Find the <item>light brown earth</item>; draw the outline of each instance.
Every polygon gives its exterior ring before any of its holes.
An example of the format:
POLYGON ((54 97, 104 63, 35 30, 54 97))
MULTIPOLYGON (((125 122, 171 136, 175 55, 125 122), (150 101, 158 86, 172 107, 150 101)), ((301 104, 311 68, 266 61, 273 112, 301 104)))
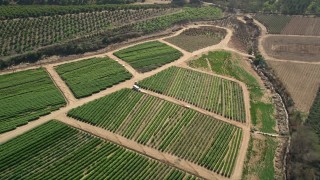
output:
POLYGON ((288 35, 297 35, 316 36, 320 36, 320 18, 318 17, 308 17, 298 16, 294 16, 290 21, 284 28, 281 33, 281 34, 288 35))
MULTIPOLYGON (((232 36, 232 32, 230 29, 222 28, 227 30, 227 36, 219 44, 198 50, 192 53, 187 52, 178 47, 163 40, 165 38, 175 36, 179 34, 185 29, 209 25, 191 25, 177 32, 173 35, 157 39, 179 50, 183 53, 183 56, 179 59, 154 70, 142 74, 137 72, 128 64, 112 55, 114 51, 102 54, 84 58, 76 59, 72 62, 95 57, 103 57, 108 56, 123 65, 133 75, 132 79, 126 81, 88 97, 80 99, 76 99, 73 95, 70 90, 54 70, 53 67, 64 63, 59 63, 43 66, 49 73, 56 85, 61 91, 66 99, 68 105, 54 112, 35 121, 33 121, 12 131, 0 135, 0 144, 5 142, 34 128, 52 119, 56 119, 72 126, 113 142, 150 157, 161 161, 195 175, 207 179, 225 179, 225 178, 200 166, 171 155, 157 151, 157 150, 144 146, 103 129, 69 118, 66 115, 68 111, 89 102, 125 88, 131 88, 135 82, 151 76, 164 70, 172 66, 176 66, 183 63, 189 59, 197 57, 204 53, 215 50, 225 50, 234 52, 246 57, 250 57, 250 55, 241 52, 235 49, 229 48, 228 44, 232 36)), ((231 174, 231 179, 241 179, 245 159, 250 137, 250 125, 251 121, 250 112, 250 104, 249 93, 244 83, 238 81, 232 78, 210 73, 210 74, 234 81, 239 83, 243 89, 246 113, 246 123, 240 123, 229 120, 212 113, 207 114, 218 119, 242 128, 243 132, 243 138, 232 175, 231 174)), ((170 101, 176 103, 182 103, 175 99, 154 93, 146 92, 150 94, 170 101)), ((208 113, 203 110, 190 105, 190 108, 204 113, 208 113)), ((144 41, 120 48, 118 50, 146 42, 144 41)), ((39 66, 24 68, 18 70, 20 71, 30 69, 38 68, 39 66)))

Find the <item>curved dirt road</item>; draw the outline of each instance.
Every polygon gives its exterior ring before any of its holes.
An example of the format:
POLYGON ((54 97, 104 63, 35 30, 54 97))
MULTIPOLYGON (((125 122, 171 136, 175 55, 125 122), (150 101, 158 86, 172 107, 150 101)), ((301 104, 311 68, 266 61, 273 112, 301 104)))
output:
MULTIPOLYGON (((156 69, 142 74, 138 72, 125 62, 113 55, 114 50, 110 52, 88 57, 76 59, 72 61, 57 63, 45 66, 56 85, 63 93, 67 101, 69 102, 67 106, 56 111, 35 121, 31 122, 26 125, 9 132, 0 135, 0 144, 5 142, 38 126, 52 119, 57 119, 72 126, 91 133, 103 138, 125 146, 138 152, 162 161, 186 171, 197 176, 207 179, 225 179, 225 178, 215 173, 193 163, 179 159, 180 163, 176 164, 176 161, 171 161, 177 157, 169 155, 162 155, 166 158, 157 155, 157 150, 151 148, 143 147, 141 151, 141 145, 136 144, 118 135, 108 133, 108 131, 103 129, 97 129, 97 127, 71 119, 66 116, 67 112, 72 109, 80 106, 84 104, 125 88, 131 88, 135 82, 151 76, 172 66, 176 66, 184 62, 193 57, 198 56, 209 51, 218 50, 227 50, 235 52, 245 56, 250 56, 227 46, 232 36, 233 32, 226 28, 222 28, 227 30, 227 35, 219 44, 204 48, 191 53, 184 50, 163 40, 166 38, 178 35, 186 29, 209 25, 192 25, 178 31, 173 35, 157 39, 150 40, 137 43, 117 49, 117 51, 122 49, 146 42, 158 40, 167 44, 181 51, 183 55, 181 58, 156 69), (65 83, 55 71, 54 66, 66 63, 97 57, 104 57, 108 56, 123 65, 133 76, 133 78, 88 97, 80 99, 75 98, 65 83), (127 141, 126 145, 122 144, 127 141), (113 138, 115 135, 117 138, 113 138)), ((243 129, 243 138, 233 173, 232 174, 231 179, 241 179, 242 172, 250 137, 250 125, 251 121, 250 114, 250 105, 249 92, 246 87, 245 84, 232 78, 218 75, 212 73, 210 74, 234 81, 240 84, 243 89, 246 113, 246 123, 239 123, 222 117, 216 114, 210 113, 209 115, 221 120, 239 127, 243 129)), ((151 95, 166 99, 167 98, 158 94, 149 92, 151 95)), ((206 114, 203 109, 197 108, 197 110, 206 114)), ((176 98, 169 101, 177 102, 176 98)), ((38 68, 38 66, 25 69, 38 68)))

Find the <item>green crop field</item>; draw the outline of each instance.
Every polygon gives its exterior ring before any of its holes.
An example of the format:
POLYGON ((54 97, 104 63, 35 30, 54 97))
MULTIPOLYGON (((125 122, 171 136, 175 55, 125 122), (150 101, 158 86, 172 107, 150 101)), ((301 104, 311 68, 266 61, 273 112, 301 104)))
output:
POLYGON ((34 70, 30 70, 14 73, 3 75, 0 76, 0 133, 12 130, 19 126, 27 124, 29 120, 30 121, 38 119, 41 116, 46 115, 53 111, 58 109, 66 104, 64 98, 60 92, 56 87, 44 69, 36 69, 34 70))
POLYGON ((281 32, 284 28, 290 21, 292 17, 284 15, 269 15, 257 14, 254 18, 256 19, 266 26, 267 29, 270 34, 280 34, 281 32))
POLYGON ((121 179, 125 177, 133 179, 196 179, 194 176, 187 174, 168 165, 151 159, 131 151, 109 142, 104 141, 98 138, 75 129, 71 128, 64 124, 57 121, 49 121, 49 122, 5 143, 0 145, 0 179, 121 179))
POLYGON ((169 153, 203 166, 210 170, 212 170, 225 176, 230 176, 232 172, 240 145, 242 138, 242 130, 239 128, 197 112, 163 100, 158 98, 128 89, 124 89, 70 111, 67 116, 101 127, 147 146, 169 153))
POLYGON ((108 58, 94 58, 92 59, 84 60, 76 62, 69 63, 58 66, 56 69, 58 73, 66 82, 72 91, 76 98, 79 98, 91 95, 100 91, 107 88, 131 78, 132 76, 125 68, 115 61, 108 58))
POLYGON ((178 59, 182 56, 181 52, 165 44, 158 41, 151 41, 153 42, 149 42, 133 46, 119 51, 114 53, 114 55, 130 64, 131 66, 140 72, 145 72, 150 71, 159 67, 165 64, 169 63, 178 59))
POLYGON ((204 26, 202 27, 187 29, 177 36, 172 37, 164 40, 176 45, 181 48, 187 51, 191 52, 214 45, 218 44, 225 36, 227 32, 223 29, 218 28, 209 26, 204 26))
POLYGON ((242 87, 238 83, 211 75, 187 69, 175 67, 170 68, 142 81, 138 83, 140 87, 162 94, 167 95, 192 104, 199 107, 226 117, 236 121, 245 122, 245 117, 246 119, 242 87))

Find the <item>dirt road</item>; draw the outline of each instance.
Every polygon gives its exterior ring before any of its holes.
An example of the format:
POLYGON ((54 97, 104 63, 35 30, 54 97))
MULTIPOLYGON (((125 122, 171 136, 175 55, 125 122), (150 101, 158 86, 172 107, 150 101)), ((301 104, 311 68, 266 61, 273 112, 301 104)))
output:
MULTIPOLYGON (((100 128, 68 118, 66 115, 68 111, 84 104, 125 88, 131 88, 134 84, 136 82, 156 74, 172 66, 177 66, 183 63, 189 59, 207 52, 215 50, 225 50, 232 51, 244 56, 250 56, 237 50, 227 47, 233 33, 230 29, 223 28, 227 30, 227 36, 219 44, 198 50, 194 52, 190 53, 174 45, 163 40, 166 38, 178 35, 186 29, 209 25, 192 25, 178 31, 173 35, 162 38, 156 39, 169 45, 179 50, 183 53, 183 56, 177 60, 154 70, 144 73, 139 73, 127 63, 118 58, 113 55, 114 51, 89 57, 76 59, 72 61, 58 63, 45 66, 51 77, 54 81, 56 85, 64 95, 68 103, 68 105, 54 112, 35 121, 31 122, 26 125, 9 132, 0 135, 0 144, 5 142, 38 126, 52 119, 57 119, 65 123, 103 138, 124 146, 138 152, 167 163, 202 178, 209 179, 225 179, 225 178, 213 172, 192 163, 167 154, 162 153, 152 148, 142 146, 135 142, 129 140, 100 128), (105 55, 109 57, 123 65, 133 76, 133 78, 88 97, 80 99, 76 99, 60 76, 55 71, 53 67, 62 64, 97 57, 105 57, 105 55)), ((235 168, 230 179, 241 179, 242 172, 250 137, 250 125, 251 121, 250 114, 250 105, 249 92, 244 83, 229 77, 227 77, 211 73, 213 75, 230 80, 234 81, 240 84, 243 89, 246 113, 246 123, 241 123, 230 120, 213 113, 207 112, 203 109, 191 106, 194 109, 205 114, 207 114, 215 118, 239 127, 243 129, 243 140, 241 144, 238 156, 236 161, 235 168)), ((151 95, 156 96, 175 103, 181 103, 178 100, 147 91, 151 95)), ((118 50, 133 46, 139 44, 155 40, 149 40, 123 47, 118 50)), ((27 69, 38 68, 38 67, 25 68, 27 69)))

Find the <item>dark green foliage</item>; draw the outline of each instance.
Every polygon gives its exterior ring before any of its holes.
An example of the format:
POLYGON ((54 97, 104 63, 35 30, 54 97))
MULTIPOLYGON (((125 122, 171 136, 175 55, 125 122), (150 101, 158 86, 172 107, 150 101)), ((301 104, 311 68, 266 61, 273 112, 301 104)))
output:
POLYGON ((50 112, 58 109, 65 104, 65 100, 59 90, 57 89, 48 75, 43 69, 36 69, 34 70, 29 70, 0 76, 0 133, 14 129, 18 126, 26 124, 29 121, 36 120, 41 116, 49 114, 50 112))

